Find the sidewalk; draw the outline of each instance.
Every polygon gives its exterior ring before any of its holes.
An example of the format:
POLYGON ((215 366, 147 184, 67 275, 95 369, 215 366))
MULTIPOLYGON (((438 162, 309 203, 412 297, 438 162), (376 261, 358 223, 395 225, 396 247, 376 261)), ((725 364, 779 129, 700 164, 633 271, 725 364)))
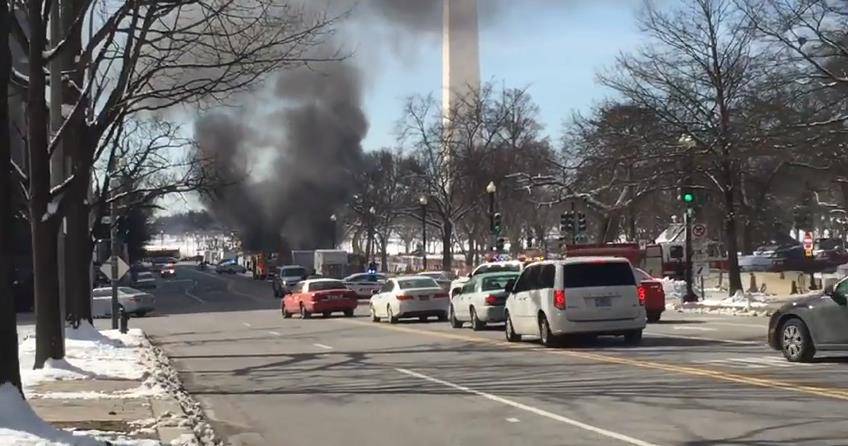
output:
POLYGON ((66 329, 66 357, 62 360, 49 360, 41 370, 32 370, 36 340, 24 329, 19 349, 23 385, 27 401, 23 401, 12 387, 7 385, 0 388, 0 444, 30 445, 104 445, 108 444, 132 446, 174 445, 198 445, 213 442, 214 436, 186 395, 180 395, 181 387, 176 374, 160 351, 151 345, 141 330, 135 329, 126 334, 111 330, 100 332, 90 325, 84 324, 78 329, 66 329))

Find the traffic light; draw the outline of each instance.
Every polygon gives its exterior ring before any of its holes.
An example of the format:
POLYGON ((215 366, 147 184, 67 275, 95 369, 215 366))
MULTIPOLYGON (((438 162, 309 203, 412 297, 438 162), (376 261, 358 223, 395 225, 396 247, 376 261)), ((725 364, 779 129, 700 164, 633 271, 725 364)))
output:
POLYGON ((580 233, 585 233, 587 230, 587 224, 586 215, 583 213, 579 213, 578 215, 577 232, 580 233))
POLYGON ((496 251, 500 252, 504 250, 505 243, 505 239, 503 237, 499 237, 496 241, 496 251))
POLYGON ((502 231, 502 214, 500 213, 495 213, 493 217, 493 232, 496 234, 500 234, 502 231))
POLYGON ((696 195, 693 189, 689 186, 685 186, 680 188, 679 199, 688 207, 692 207, 695 203, 696 199, 696 195))
POLYGON ((572 211, 567 211, 561 214, 560 227, 560 233, 570 233, 574 232, 574 215, 572 211))

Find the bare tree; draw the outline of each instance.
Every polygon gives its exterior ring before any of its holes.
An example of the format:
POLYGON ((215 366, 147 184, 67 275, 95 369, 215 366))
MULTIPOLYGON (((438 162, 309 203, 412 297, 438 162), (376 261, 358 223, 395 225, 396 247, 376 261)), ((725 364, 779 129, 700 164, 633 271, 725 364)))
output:
POLYGON ((15 305, 14 296, 10 287, 12 267, 12 228, 14 207, 12 201, 14 183, 12 179, 9 101, 9 88, 12 63, 9 38, 10 32, 10 6, 8 0, 3 0, 0 4, 0 167, 0 239, 0 319, 0 359, 0 385, 10 383, 21 390, 15 305))

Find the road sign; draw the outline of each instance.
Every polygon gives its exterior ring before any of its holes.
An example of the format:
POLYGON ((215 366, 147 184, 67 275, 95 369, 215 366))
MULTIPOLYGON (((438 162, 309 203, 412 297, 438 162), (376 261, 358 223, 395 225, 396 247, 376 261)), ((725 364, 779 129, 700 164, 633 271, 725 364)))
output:
POLYGON ((696 238, 703 238, 707 233, 707 227, 705 224, 699 223, 698 224, 694 224, 692 227, 692 236, 696 238))
POLYGON ((810 232, 806 232, 803 241, 803 246, 805 251, 805 255, 808 257, 812 257, 813 255, 813 240, 812 235, 810 232))
MULTIPOLYGON (((112 281, 112 258, 110 258, 101 266, 100 271, 108 278, 112 281)), ((129 266, 120 257, 117 259, 118 265, 118 275, 117 279, 122 278, 129 270, 129 266)))

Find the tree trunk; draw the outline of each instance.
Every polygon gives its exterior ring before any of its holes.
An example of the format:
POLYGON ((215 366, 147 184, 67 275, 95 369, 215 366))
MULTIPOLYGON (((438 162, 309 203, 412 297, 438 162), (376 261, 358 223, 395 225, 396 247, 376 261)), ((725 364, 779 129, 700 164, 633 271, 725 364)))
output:
POLYGON ((381 272, 386 273, 388 272, 388 256, 387 251, 388 237, 387 235, 379 234, 380 246, 381 270, 381 272))
POLYGON ((12 204, 11 153, 10 120, 8 98, 10 71, 12 64, 9 43, 10 22, 8 1, 4 0, 0 2, 0 167, 0 239, 0 385, 9 382, 22 392, 20 376, 15 304, 11 288, 12 258, 13 254, 12 245, 13 208, 12 204))
POLYGON ((48 153, 48 117, 45 96, 44 62, 43 53, 45 46, 45 25, 41 18, 42 1, 28 0, 28 13, 30 34, 28 104, 28 125, 30 217, 34 283, 34 292, 36 319, 36 341, 35 368, 42 368, 47 358, 60 359, 64 356, 63 324, 60 307, 57 258, 56 216, 47 213, 50 196, 50 157, 48 153))
POLYGON ((448 271, 452 270, 452 259, 453 261, 452 250, 453 224, 449 219, 443 219, 442 236, 443 262, 442 271, 448 271))
MULTIPOLYGON (((735 209, 735 189, 733 185, 732 171, 729 165, 725 165, 724 169, 725 183, 724 197, 725 213, 725 226, 726 244, 728 252, 729 272, 729 278, 728 291, 731 296, 738 290, 743 290, 738 259, 737 220, 735 209)), ((724 163, 729 163, 729 160, 724 163)))
POLYGON ((743 224, 742 233, 742 244, 741 249, 742 253, 746 255, 750 255, 753 251, 752 235, 753 225, 750 219, 746 219, 743 224))

